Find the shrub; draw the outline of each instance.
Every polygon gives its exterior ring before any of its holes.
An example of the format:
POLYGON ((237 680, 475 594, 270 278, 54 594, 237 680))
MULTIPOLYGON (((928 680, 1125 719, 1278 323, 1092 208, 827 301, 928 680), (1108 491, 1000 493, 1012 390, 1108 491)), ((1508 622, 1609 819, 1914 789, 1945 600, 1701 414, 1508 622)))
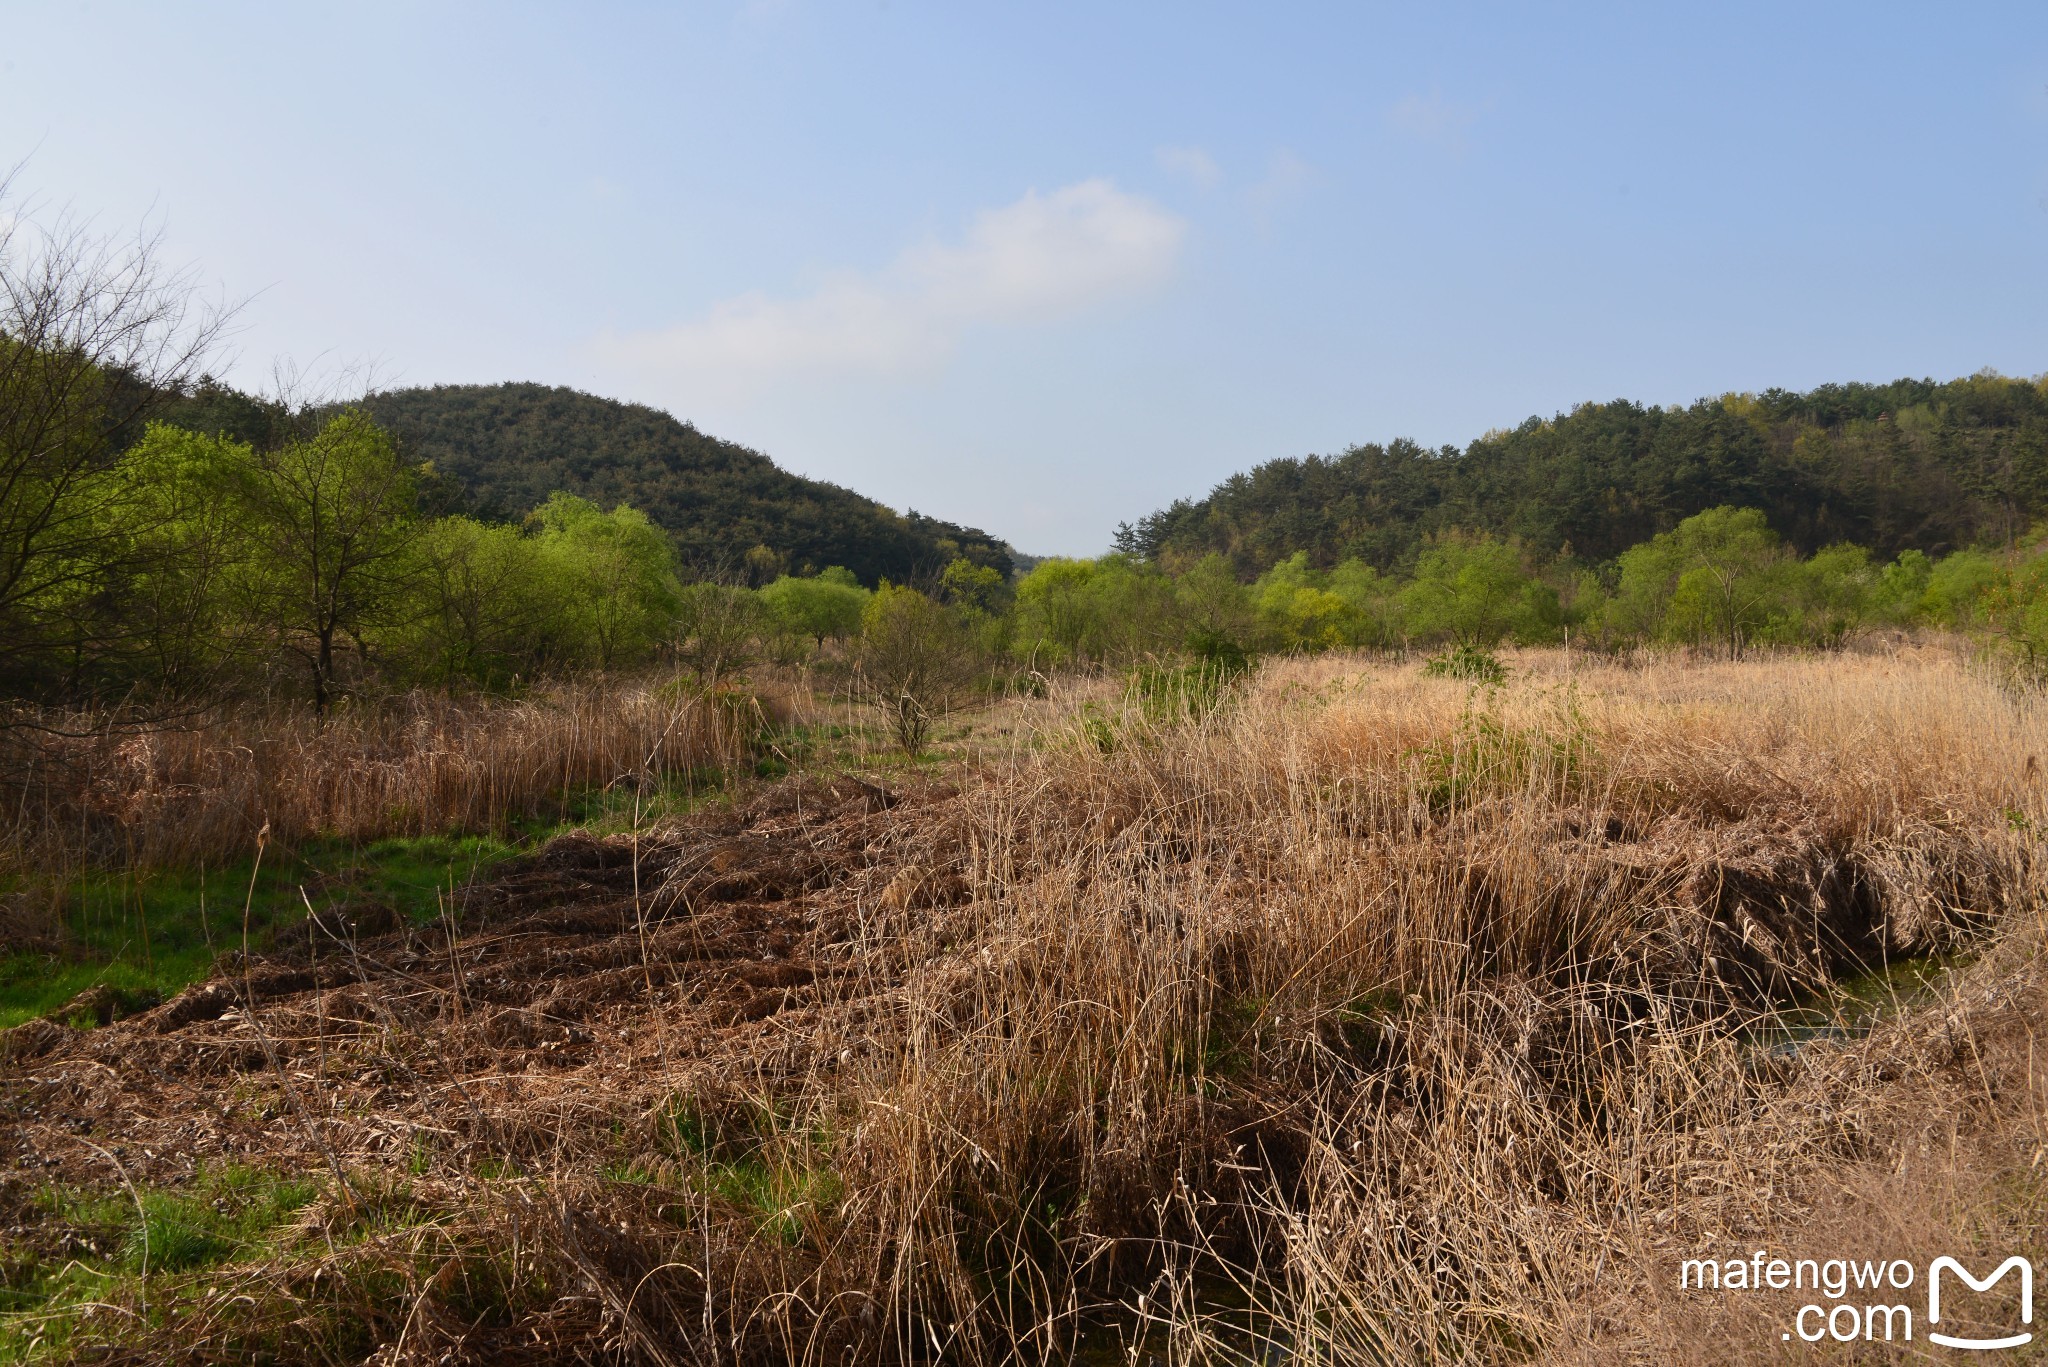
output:
POLYGON ((1474 646, 1461 644, 1430 658, 1423 666, 1423 673, 1428 676, 1466 680, 1490 686, 1500 686, 1506 682, 1508 671, 1506 665, 1491 651, 1474 646))
POLYGON ((1243 650, 1227 638, 1199 632, 1190 637, 1194 660, 1175 664, 1143 662, 1130 674, 1128 694, 1139 703, 1149 720, 1168 721, 1201 716, 1211 710, 1234 682, 1250 672, 1250 660, 1243 650))
POLYGON ((961 705, 970 694, 982 668, 981 650, 957 613, 911 588, 885 583, 870 599, 864 610, 859 665, 863 686, 882 713, 897 743, 909 754, 919 753, 936 719, 961 705))

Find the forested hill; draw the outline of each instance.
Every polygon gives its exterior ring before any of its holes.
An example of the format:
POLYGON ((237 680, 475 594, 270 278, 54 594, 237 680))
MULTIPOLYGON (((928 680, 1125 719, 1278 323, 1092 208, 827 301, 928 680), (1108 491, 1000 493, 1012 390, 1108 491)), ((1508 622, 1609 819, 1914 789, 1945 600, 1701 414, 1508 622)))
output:
POLYGON ((623 502, 640 509, 675 537, 685 563, 703 571, 806 572, 841 564, 869 583, 935 573, 959 554, 1009 572, 1008 554, 1000 542, 980 532, 918 515, 897 513, 846 488, 793 475, 752 449, 711 437, 659 410, 537 384, 512 383, 493 386, 438 386, 379 393, 364 404, 410 459, 427 460, 462 489, 471 512, 490 518, 515 518, 562 489, 608 507, 623 502), (745 558, 763 545, 782 562, 772 567, 745 558))
POLYGON ((1119 548, 1175 565, 1218 551, 1249 575, 1301 549, 1324 567, 1354 556, 1382 569, 1405 567, 1430 533, 1452 528, 1515 536, 1539 556, 1567 550, 1586 561, 1603 561, 1694 514, 1723 504, 1759 508, 1782 536, 1803 552, 1847 540, 1889 555, 1911 546, 1934 553, 1973 543, 2003 542, 2048 513, 2048 380, 2014 380, 1987 373, 1947 383, 1915 380, 1724 396, 1666 410, 1626 401, 1583 405, 1570 413, 1487 434, 1464 448, 1429 450, 1407 441, 1356 446, 1338 456, 1275 460, 1224 481, 1200 501, 1182 500, 1119 532, 1119 548))

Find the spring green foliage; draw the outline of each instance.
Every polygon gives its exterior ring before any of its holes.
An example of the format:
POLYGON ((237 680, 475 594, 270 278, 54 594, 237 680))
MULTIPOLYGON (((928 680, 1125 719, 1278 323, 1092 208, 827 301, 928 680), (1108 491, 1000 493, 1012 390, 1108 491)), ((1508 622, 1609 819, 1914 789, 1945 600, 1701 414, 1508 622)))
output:
POLYGON ((605 509, 557 492, 519 526, 421 514, 420 491, 433 472, 408 465, 365 413, 350 409, 271 449, 156 423, 95 479, 93 506, 100 546, 91 561, 51 580, 13 643, 19 655, 43 655, 39 678, 20 680, 16 692, 71 695, 134 690, 194 698, 279 683, 302 689, 320 709, 360 684, 507 687, 535 674, 633 666, 651 658, 673 638, 682 606, 673 547, 664 533, 633 508, 605 509))
POLYGON ((992 616, 1003 612, 1014 599, 1011 587, 1006 578, 994 567, 979 564, 959 556, 949 563, 939 579, 939 596, 948 603, 979 613, 992 616))
MULTIPOLYGON (((682 564, 698 572, 749 571, 751 583, 766 583, 783 570, 805 576, 830 565, 848 566, 862 583, 935 576, 955 557, 992 567, 1006 581, 1012 567, 1005 547, 984 533, 909 512, 901 514, 847 489, 790 474, 755 450, 714 438, 656 409, 534 384, 411 388, 373 395, 364 405, 414 462, 427 462, 449 482, 463 509, 486 519, 508 521, 563 490, 606 508, 624 504, 640 509, 674 541, 682 564)), ((209 412, 222 409, 217 395, 209 412)))
POLYGON ((1534 640, 1548 635, 1560 620, 1556 592, 1530 575, 1518 546, 1486 536, 1449 533, 1441 537, 1419 556, 1413 579, 1402 595, 1403 620, 1409 633, 1426 638, 1447 638, 1466 647, 1488 647, 1511 635, 1534 640))
POLYGON ((680 604, 671 547, 666 537, 641 512, 623 505, 607 513, 575 495, 556 492, 532 515, 535 551, 543 571, 555 584, 556 610, 547 616, 564 657, 570 662, 609 669, 648 659, 674 626, 680 604))
MULTIPOLYGON (((595 400, 550 390, 437 391, 378 399, 407 435, 397 441, 364 409, 292 414, 204 384, 172 407, 183 420, 216 423, 213 435, 162 422, 145 426, 109 462, 67 464, 63 538, 36 540, 0 614, 6 690, 15 696, 208 698, 240 690, 296 690, 321 708, 352 692, 409 687, 513 689, 541 676, 670 664, 710 689, 764 660, 822 670, 891 703, 907 748, 962 691, 967 660, 982 680, 1064 666, 1130 668, 1142 661, 1340 648, 1489 651, 1504 642, 1570 641, 1597 648, 1676 644, 1737 657, 1754 647, 1834 647, 1869 631, 1932 627, 1994 637, 2037 674, 2048 660, 2048 570, 2019 527, 2035 506, 2035 434, 2048 439, 2048 405, 2038 384, 1982 376, 1953 384, 1726 397, 1679 412, 1610 404, 1486 437, 1462 453, 1362 447, 1337 461, 1279 463, 1225 484, 1201 508, 1172 510, 1121 536, 1125 549, 1093 559, 1047 558, 1017 580, 973 538, 933 535, 913 578, 863 588, 862 560, 824 567, 737 504, 728 530, 737 580, 686 582, 674 532, 632 505, 605 506, 568 487, 598 492, 595 400), (468 461, 540 441, 541 418, 561 420, 562 480, 517 521, 449 511, 469 496, 412 456, 429 447, 468 461), (1975 501, 1909 511, 1917 494, 1898 484, 1874 503, 1806 504, 1882 460, 1964 479, 1975 501), (2007 549, 1950 544, 1995 522, 2007 549), (488 441, 457 438, 487 418, 506 427, 488 441), (1691 508, 1724 485, 1756 497, 1691 508)), ((646 465, 684 455, 638 415, 646 465)))
POLYGON ((1611 625, 1625 634, 1724 646, 1730 655, 1739 654, 1746 643, 1789 633, 1800 572, 1758 510, 1717 508, 1695 516, 1622 555, 1611 625))
POLYGON ((413 506, 416 472, 400 461, 388 437, 365 415, 352 409, 326 422, 315 434, 269 451, 224 446, 214 474, 230 509, 238 554, 232 605, 247 621, 270 624, 279 647, 305 662, 316 707, 325 707, 336 689, 336 648, 369 641, 372 633, 403 621, 415 608, 419 523, 413 506))
POLYGON ((859 632, 862 614, 869 594, 849 572, 840 567, 830 567, 815 577, 783 575, 761 589, 758 595, 770 621, 783 632, 821 646, 828 641, 843 641, 859 632))
POLYGON ((680 580, 671 540, 640 512, 556 492, 517 525, 422 513, 419 497, 433 473, 409 465, 364 413, 349 410, 271 450, 156 423, 96 480, 93 508, 103 545, 82 569, 48 574, 40 604, 53 620, 22 643, 49 649, 44 677, 71 689, 154 689, 190 697, 279 682, 302 689, 319 708, 360 685, 510 688, 536 676, 671 662, 710 687, 763 659, 829 664, 890 705, 892 730, 914 752, 931 722, 969 692, 968 674, 1007 658, 1024 670, 1228 653, 1451 646, 1470 651, 1568 638, 1594 645, 1680 644, 1736 656, 1755 646, 1836 646, 1864 631, 1924 626, 1986 633, 2005 641, 2034 673, 2048 657, 2048 568, 2035 552, 1907 551, 1884 563, 1856 544, 1832 543, 1802 558, 1757 508, 1711 507, 1597 565, 1564 555, 1541 556, 1517 539, 1448 529, 1422 544, 1405 574, 1349 557, 1322 569, 1308 550, 1290 552, 1247 584, 1220 553, 1170 567, 1129 554, 1043 560, 1013 586, 991 567, 957 556, 922 589, 894 583, 871 593, 845 568, 775 577, 762 588, 680 580))
POLYGON ((536 643, 548 642, 559 651, 567 622, 555 616, 557 584, 533 540, 517 527, 483 523, 461 515, 435 520, 424 529, 419 542, 419 610, 395 643, 412 676, 430 686, 447 689, 469 681, 491 688, 508 688, 536 665, 536 643))
POLYGON ((1832 648, 1871 631, 1931 628, 1986 634, 2007 641, 2018 656, 2048 664, 2048 542, 2006 554, 1966 548, 1936 558, 1913 548, 1884 563, 1862 546, 1835 542, 1802 558, 1756 509, 1717 507, 1696 514, 1601 565, 1566 556, 1539 556, 1517 540, 1452 530, 1429 539, 1405 574, 1386 573, 1355 557, 1321 570, 1307 550, 1292 551, 1246 584, 1221 553, 1186 562, 1179 574, 1128 554, 1043 561, 1016 588, 1014 649, 1020 661, 1125 665, 1157 656, 1202 653, 1201 642, 1224 642, 1245 651, 1456 647, 1450 658, 1472 659, 1506 641, 1531 644, 1565 641, 1606 648, 1677 644, 1734 657, 1758 646, 1832 648))
POLYGON ((1542 562, 1566 552, 1602 564, 1696 514, 1721 506, 1757 509, 1771 529, 1803 555, 1842 542, 1869 547, 1881 561, 1916 546, 1934 557, 1972 544, 2005 544, 2048 515, 2048 379, 2015 379, 1987 373, 1945 383, 1917 380, 1720 396, 1677 409, 1620 401, 1589 405, 1485 435, 1465 447, 1430 450, 1408 441, 1356 446, 1336 456, 1277 460, 1225 480, 1201 500, 1182 500, 1121 531, 1118 549, 1180 567, 1217 552, 1246 577, 1300 550, 1323 569, 1355 556, 1383 572, 1409 569, 1432 539, 1456 529, 1515 540, 1542 562))
POLYGON ((880 712, 901 748, 914 757, 923 747, 935 720, 964 703, 987 672, 986 659, 962 610, 941 603, 912 588, 885 583, 870 597, 863 610, 857 662, 863 689, 880 712))
MULTIPOLYGON (((1120 553, 1093 559, 1051 558, 1039 562, 1015 587, 1016 622, 1011 645, 1021 659, 1038 668, 1064 664, 1126 660, 1182 647, 1192 617, 1181 597, 1182 584, 1156 566, 1120 553)), ((1215 604, 1229 631, 1247 614, 1241 587, 1227 580, 1194 585, 1199 590, 1215 589, 1221 595, 1215 604)))

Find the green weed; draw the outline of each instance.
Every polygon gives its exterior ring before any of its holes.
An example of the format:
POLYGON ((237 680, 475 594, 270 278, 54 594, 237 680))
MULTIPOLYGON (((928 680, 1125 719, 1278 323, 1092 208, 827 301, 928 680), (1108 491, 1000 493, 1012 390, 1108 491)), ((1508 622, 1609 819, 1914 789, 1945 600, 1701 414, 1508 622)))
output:
POLYGON ((1490 650, 1467 644, 1461 644, 1428 659, 1422 668, 1426 676, 1458 679, 1495 687, 1504 685, 1508 676, 1507 666, 1490 650))

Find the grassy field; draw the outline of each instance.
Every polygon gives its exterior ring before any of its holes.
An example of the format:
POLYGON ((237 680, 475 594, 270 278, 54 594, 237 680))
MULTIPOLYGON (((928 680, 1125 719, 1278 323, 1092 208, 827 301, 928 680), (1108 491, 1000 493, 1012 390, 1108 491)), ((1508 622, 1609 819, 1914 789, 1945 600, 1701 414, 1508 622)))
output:
MULTIPOLYGON (((277 935, 319 910, 384 924, 437 922, 458 892, 506 860, 571 830, 609 834, 727 800, 735 785, 818 766, 891 772, 942 763, 936 754, 914 762, 890 750, 882 729, 858 707, 819 697, 798 682, 716 708, 657 688, 573 689, 524 704, 452 704, 430 699, 319 725, 295 710, 258 708, 147 729, 93 731, 91 717, 49 719, 75 732, 9 759, 30 776, 0 847, 0 1029, 18 1025, 92 993, 94 1010, 131 1014, 203 978, 222 952, 273 949, 277 935)), ((971 721, 943 731, 954 753, 973 745, 971 721)))
POLYGON ((678 733, 652 694, 564 702, 587 763, 548 750, 540 706, 272 743, 224 770, 219 736, 155 767, 164 794, 130 858, 83 798, 26 832, 73 861, 45 949, 7 959, 0 986, 0 1361, 558 1362, 1747 1362, 1888 1351, 1783 1338, 1805 1294, 1680 1292, 1679 1263, 1694 1257, 1968 1258, 2035 1248, 2048 1213, 2037 1031, 2044 1019, 2042 700, 1932 649, 1712 663, 1521 653, 1500 686, 1425 676, 1415 663, 1335 656, 1273 661, 1227 688, 1078 683, 957 720, 937 758, 884 764, 854 714, 810 699, 741 737, 709 717, 658 764, 618 762, 678 733), (354 745, 381 756, 378 782, 297 782, 295 803, 269 796, 284 774, 341 772, 354 745), (265 867, 254 871, 249 827, 273 810, 265 867))

